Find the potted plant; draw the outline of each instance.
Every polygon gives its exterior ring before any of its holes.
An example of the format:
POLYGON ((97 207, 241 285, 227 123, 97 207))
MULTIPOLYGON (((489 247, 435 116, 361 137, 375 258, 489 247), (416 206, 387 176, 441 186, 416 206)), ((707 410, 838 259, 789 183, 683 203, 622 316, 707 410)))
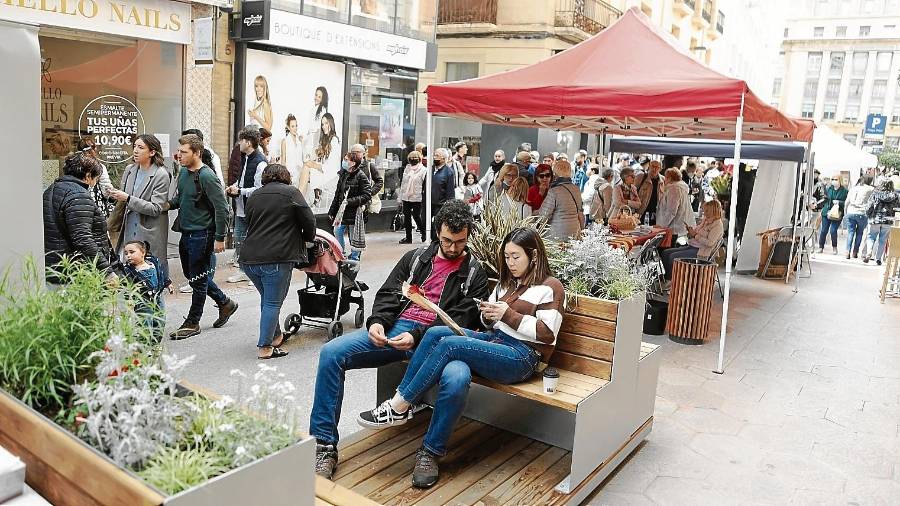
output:
POLYGON ((509 232, 517 228, 525 227, 534 229, 543 236, 546 229, 546 224, 540 216, 530 216, 522 217, 516 212, 504 209, 500 197, 486 204, 481 216, 481 220, 475 223, 475 230, 469 240, 469 247, 487 273, 489 278, 495 282, 499 277, 499 269, 497 263, 500 258, 498 254, 503 240, 509 232))
POLYGON ((102 273, 91 264, 67 262, 61 269, 69 282, 59 290, 47 291, 31 263, 15 289, 6 277, 0 285, 0 371, 0 442, 26 462, 26 482, 53 503, 147 504, 253 503, 264 490, 267 504, 312 504, 314 493, 312 466, 315 440, 297 434, 288 408, 290 385, 270 367, 262 367, 254 376, 255 384, 244 399, 214 401, 195 394, 186 395, 176 385, 177 373, 191 362, 164 355, 129 305, 138 293, 131 286, 108 286, 102 273), (292 469, 292 480, 277 480, 283 469, 292 469))

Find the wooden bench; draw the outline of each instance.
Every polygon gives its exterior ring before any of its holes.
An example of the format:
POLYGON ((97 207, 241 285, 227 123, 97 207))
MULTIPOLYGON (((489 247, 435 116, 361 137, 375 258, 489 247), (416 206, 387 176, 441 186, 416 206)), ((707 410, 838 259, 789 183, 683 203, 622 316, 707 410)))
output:
MULTIPOLYGON (((474 376, 464 416, 571 452, 571 461, 566 478, 555 486, 556 493, 567 502, 577 504, 599 485, 651 431, 660 357, 656 345, 641 342, 645 300, 642 296, 617 303, 582 297, 566 312, 550 364, 561 372, 556 394, 548 395, 543 392, 543 377, 537 374, 527 381, 510 385, 500 384, 474 376)), ((407 366, 399 362, 378 369, 378 399, 390 398, 407 366)), ((432 405, 436 392, 433 388, 424 400, 432 405)))

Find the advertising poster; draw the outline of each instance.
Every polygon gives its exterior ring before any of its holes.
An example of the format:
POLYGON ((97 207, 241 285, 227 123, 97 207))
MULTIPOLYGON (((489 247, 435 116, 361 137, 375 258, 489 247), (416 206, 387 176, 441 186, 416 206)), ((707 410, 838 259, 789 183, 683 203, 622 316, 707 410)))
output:
POLYGON ((385 98, 383 97, 381 101, 380 137, 383 145, 387 148, 392 148, 401 146, 403 141, 403 125, 402 121, 404 110, 404 99, 385 98))
POLYGON ((265 127, 274 134, 269 148, 272 159, 286 166, 291 171, 293 183, 301 190, 315 213, 326 213, 333 198, 345 145, 340 136, 343 124, 344 79, 346 67, 339 63, 251 49, 247 51, 246 76, 245 123, 265 127))
POLYGON ((98 156, 101 162, 109 164, 128 162, 131 157, 133 139, 145 131, 144 119, 142 113, 132 101, 124 97, 113 95, 104 95, 91 100, 81 112, 79 118, 79 131, 94 138, 99 147, 98 156))

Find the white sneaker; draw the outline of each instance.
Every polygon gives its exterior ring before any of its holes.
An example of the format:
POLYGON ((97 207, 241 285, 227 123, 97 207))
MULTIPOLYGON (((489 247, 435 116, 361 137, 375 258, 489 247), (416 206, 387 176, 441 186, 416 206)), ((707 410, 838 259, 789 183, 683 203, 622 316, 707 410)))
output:
POLYGON ((179 292, 187 294, 188 293, 192 293, 193 290, 191 286, 186 284, 187 285, 184 285, 179 288, 179 292))
POLYGON ((227 282, 230 283, 237 283, 242 282, 249 281, 249 279, 244 272, 240 271, 238 273, 227 278, 227 282))

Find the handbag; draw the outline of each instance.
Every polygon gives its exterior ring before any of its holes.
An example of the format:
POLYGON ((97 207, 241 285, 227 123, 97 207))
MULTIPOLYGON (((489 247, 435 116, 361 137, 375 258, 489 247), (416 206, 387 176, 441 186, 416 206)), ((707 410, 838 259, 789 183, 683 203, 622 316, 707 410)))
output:
POLYGON ((840 207, 840 201, 833 201, 830 209, 827 214, 827 219, 834 221, 840 221, 842 218, 842 213, 840 207))
MULTIPOLYGON (((380 213, 382 206, 381 194, 383 193, 384 189, 383 183, 382 186, 376 194, 372 195, 369 202, 366 206, 366 211, 372 214, 376 214, 380 213)), ((371 184, 374 184, 374 179, 372 176, 372 169, 371 165, 367 164, 368 177, 371 184)), ((373 169, 377 171, 379 169, 373 169)))
POLYGON ((107 229, 111 242, 112 247, 114 250, 118 249, 118 244, 123 230, 126 206, 126 201, 117 201, 110 215, 107 219, 107 229))
POLYGON ((634 214, 630 207, 626 206, 622 206, 619 210, 618 215, 608 221, 609 226, 618 228, 622 232, 634 230, 638 224, 638 219, 634 214))

